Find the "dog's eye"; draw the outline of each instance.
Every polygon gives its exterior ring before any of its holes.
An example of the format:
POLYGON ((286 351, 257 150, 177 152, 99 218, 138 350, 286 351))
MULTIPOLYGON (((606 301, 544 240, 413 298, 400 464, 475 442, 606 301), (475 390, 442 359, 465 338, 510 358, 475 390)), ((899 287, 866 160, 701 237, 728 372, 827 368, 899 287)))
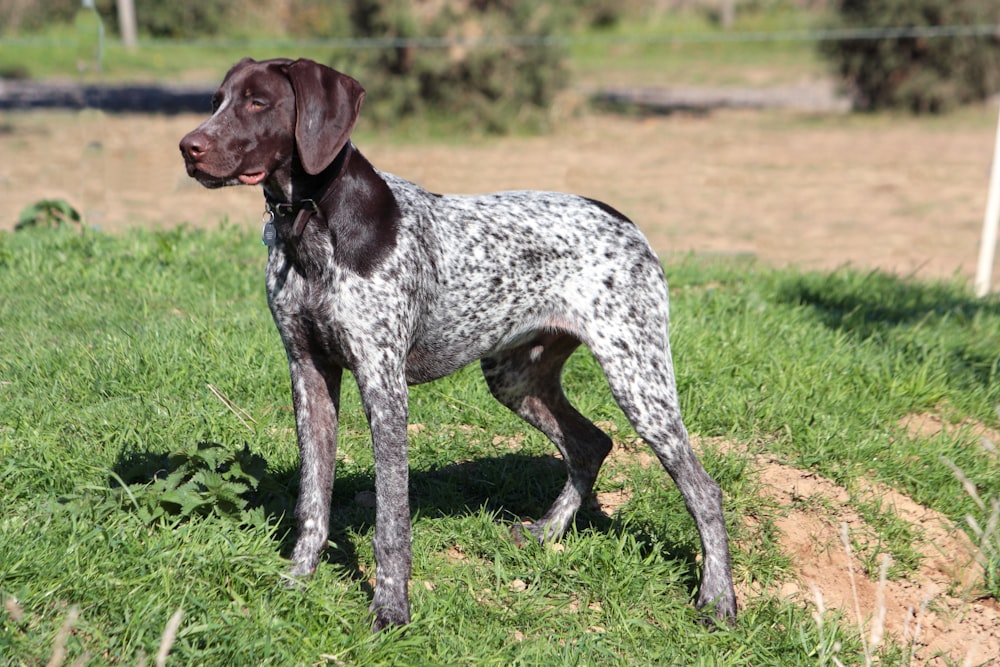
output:
POLYGON ((266 107, 268 103, 264 100, 255 98, 252 98, 249 102, 249 108, 252 110, 260 110, 266 107))

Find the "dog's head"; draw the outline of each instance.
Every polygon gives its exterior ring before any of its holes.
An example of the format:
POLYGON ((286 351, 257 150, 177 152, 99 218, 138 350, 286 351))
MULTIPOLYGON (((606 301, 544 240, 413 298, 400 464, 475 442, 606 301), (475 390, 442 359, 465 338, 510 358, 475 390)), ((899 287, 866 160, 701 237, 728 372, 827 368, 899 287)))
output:
POLYGON ((318 174, 328 167, 347 143, 357 120, 365 92, 353 78, 310 60, 275 59, 259 62, 245 58, 230 69, 213 98, 213 115, 181 140, 180 147, 188 174, 209 188, 240 184, 255 185, 274 179, 266 184, 286 193, 294 169, 300 168, 310 175, 318 174))

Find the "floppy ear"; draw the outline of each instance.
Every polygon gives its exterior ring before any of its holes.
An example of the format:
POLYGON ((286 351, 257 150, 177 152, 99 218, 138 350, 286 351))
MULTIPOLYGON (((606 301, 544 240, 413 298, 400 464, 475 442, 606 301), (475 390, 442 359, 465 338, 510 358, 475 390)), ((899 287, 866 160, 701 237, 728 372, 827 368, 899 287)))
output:
POLYGON ((299 59, 288 65, 285 70, 292 84, 295 97, 296 120, 295 137, 300 160, 306 172, 311 175, 318 174, 331 164, 347 142, 356 123, 365 94, 364 89, 355 79, 311 60, 299 59))

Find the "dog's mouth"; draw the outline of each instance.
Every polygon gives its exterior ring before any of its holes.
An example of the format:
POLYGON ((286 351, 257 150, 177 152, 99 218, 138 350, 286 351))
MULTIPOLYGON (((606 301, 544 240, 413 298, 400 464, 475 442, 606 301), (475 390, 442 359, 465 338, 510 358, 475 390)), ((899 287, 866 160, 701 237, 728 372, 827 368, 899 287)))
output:
POLYGON ((265 180, 268 175, 266 171, 244 173, 233 176, 217 176, 204 169, 201 164, 193 162, 187 162, 187 173, 206 187, 211 188, 216 188, 231 185, 241 184, 253 186, 259 184, 265 180))
POLYGON ((256 185, 260 183, 267 177, 267 171, 261 171, 259 172, 254 172, 242 174, 238 176, 238 180, 245 185, 256 185))

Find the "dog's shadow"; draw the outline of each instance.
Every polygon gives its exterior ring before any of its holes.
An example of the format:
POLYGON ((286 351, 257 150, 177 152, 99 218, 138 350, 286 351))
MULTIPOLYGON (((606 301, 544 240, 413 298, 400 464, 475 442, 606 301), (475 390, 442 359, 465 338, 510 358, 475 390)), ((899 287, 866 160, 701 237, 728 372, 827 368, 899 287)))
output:
MULTIPOLYGON (((541 516, 558 495, 566 479, 565 465, 554 456, 508 453, 500 456, 485 457, 434 468, 410 470, 410 517, 435 518, 472 516, 487 513, 512 528, 541 516)), ((368 532, 375 524, 374 476, 371 471, 337 470, 331 504, 330 543, 321 560, 342 569, 371 596, 373 591, 355 548, 356 535, 368 532)), ((275 533, 280 553, 288 559, 293 549, 296 535, 294 508, 299 489, 299 472, 297 468, 273 468, 261 457, 245 448, 239 452, 230 452, 227 460, 240 462, 240 472, 253 478, 243 498, 245 504, 242 509, 262 509, 271 524, 277 526, 275 533)), ((179 460, 176 454, 133 452, 121 456, 115 466, 111 485, 125 484, 135 488, 148 488, 157 481, 177 477, 179 460)), ((611 534, 632 533, 641 544, 662 546, 662 540, 646 534, 641 526, 626 525, 602 511, 596 503, 586 503, 576 515, 575 526, 578 531, 597 531, 611 534)), ((693 592, 697 582, 696 552, 689 546, 677 544, 669 548, 668 557, 685 561, 690 576, 686 583, 693 592)), ((226 449, 218 443, 198 443, 196 449, 226 449)), ((224 474, 232 462, 224 464, 224 474)))

